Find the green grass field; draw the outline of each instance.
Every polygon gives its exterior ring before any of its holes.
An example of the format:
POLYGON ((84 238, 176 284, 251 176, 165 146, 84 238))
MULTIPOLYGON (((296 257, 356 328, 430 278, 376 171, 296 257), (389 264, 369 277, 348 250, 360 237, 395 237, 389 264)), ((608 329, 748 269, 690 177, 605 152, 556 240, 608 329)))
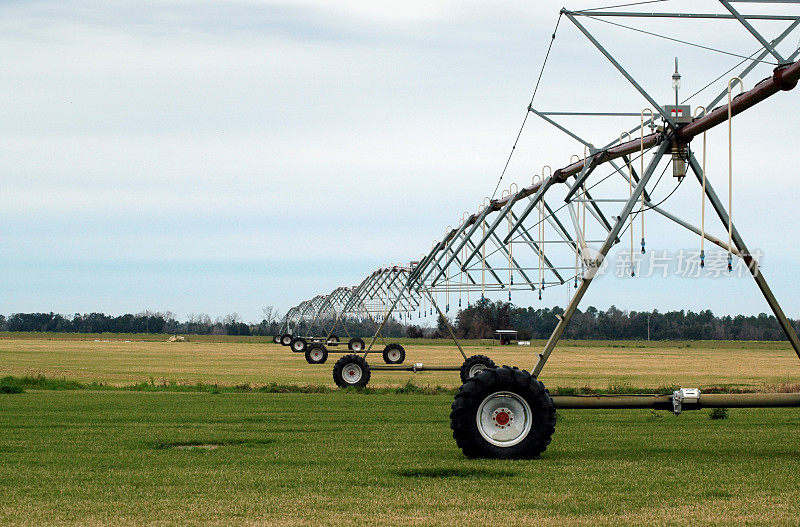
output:
MULTIPOLYGON (((451 395, 339 392, 317 393, 186 393, 172 391, 30 390, 19 394, 0 394, 0 525, 382 525, 800 525, 800 409, 732 409, 727 420, 710 420, 708 411, 687 412, 679 416, 653 411, 561 411, 553 442, 540 461, 469 460, 463 457, 452 439, 448 419, 451 395)), ((187 383, 214 380, 227 387, 238 382, 330 385, 330 365, 311 366, 282 347, 250 342, 138 343, 38 339, 0 339, 0 376, 42 374, 68 379, 123 385, 153 378, 187 383), (287 370, 259 369, 274 363, 287 370)), ((625 376, 599 372, 597 386, 622 380, 638 386, 689 385, 686 379, 706 380, 705 385, 766 385, 776 382, 799 382, 800 362, 785 344, 639 343, 569 343, 552 356, 563 358, 551 374, 552 385, 583 386, 591 368, 610 365, 625 370, 625 376), (667 358, 679 371, 665 378, 667 358), (746 372, 746 360, 766 363, 746 372)), ((450 372, 413 376, 418 384, 457 385, 450 372)), ((501 362, 529 365, 533 349, 504 351, 501 362)), ((419 354, 442 360, 452 352, 433 344, 419 354)), ((383 378, 378 384, 389 386, 413 377, 383 378)))

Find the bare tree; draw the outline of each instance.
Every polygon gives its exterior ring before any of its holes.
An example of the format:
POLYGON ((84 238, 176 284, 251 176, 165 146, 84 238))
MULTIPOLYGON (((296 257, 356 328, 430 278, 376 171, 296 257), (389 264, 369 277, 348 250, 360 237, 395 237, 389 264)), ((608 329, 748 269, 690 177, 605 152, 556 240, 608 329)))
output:
POLYGON ((279 316, 277 309, 274 306, 270 305, 262 308, 262 313, 263 319, 268 325, 273 323, 279 316))

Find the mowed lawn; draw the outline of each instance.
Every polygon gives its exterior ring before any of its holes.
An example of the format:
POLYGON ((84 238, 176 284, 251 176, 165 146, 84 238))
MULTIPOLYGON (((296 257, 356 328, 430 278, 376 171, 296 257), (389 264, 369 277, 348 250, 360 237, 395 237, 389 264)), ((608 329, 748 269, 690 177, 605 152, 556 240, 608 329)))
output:
POLYGON ((553 443, 539 461, 470 460, 463 457, 451 437, 448 422, 450 396, 346 393, 309 394, 132 392, 80 390, 32 392, 0 395, 0 525, 521 525, 797 525, 800 514, 800 409, 731 410, 728 420, 709 420, 707 411, 688 412, 678 416, 648 411, 561 411, 553 443))
MULTIPOLYGON (((471 460, 463 457, 452 438, 448 417, 452 396, 415 393, 366 393, 333 391, 326 393, 226 393, 81 389, 0 394, 0 525, 666 525, 799 525, 800 519, 800 409, 733 409, 726 420, 710 420, 708 411, 686 412, 679 416, 646 410, 561 410, 552 446, 536 461, 471 460)), ((223 339, 170 343, 154 340, 138 343, 136 336, 79 340, 32 335, 17 339, 0 336, 0 376, 36 375, 124 386, 144 381, 186 383, 332 385, 331 362, 313 367, 284 347, 251 339, 223 339)), ((541 378, 549 387, 605 387, 618 384, 655 388, 669 385, 762 387, 800 382, 800 362, 786 343, 640 342, 565 342, 555 353, 541 378)), ((373 386, 399 386, 412 379, 418 385, 458 387, 456 372, 396 373, 373 372, 373 386)), ((498 362, 530 368, 540 346, 499 348, 472 341, 465 351, 490 355, 498 362)), ((447 343, 407 342, 408 362, 460 364, 458 357, 447 343)))
MULTIPOLYGON (((189 342, 167 343, 166 339, 143 341, 137 336, 89 336, 79 340, 72 336, 45 338, 33 334, 22 339, 4 333, 0 337, 0 375, 37 375, 122 386, 142 382, 169 383, 268 384, 327 385, 333 387, 332 366, 342 353, 331 353, 326 364, 309 366, 301 354, 292 353, 287 347, 246 338, 218 338, 219 342, 209 342, 207 337, 188 336, 189 342)), ((548 386, 605 388, 611 385, 628 385, 647 388, 678 385, 687 387, 726 386, 758 388, 767 384, 800 383, 800 361, 786 342, 641 342, 565 341, 557 347, 540 378, 548 386)), ((544 343, 534 340, 531 346, 496 346, 472 341, 463 345, 467 355, 487 354, 499 365, 507 364, 530 370, 544 343)), ((420 362, 429 365, 459 366, 464 360, 450 341, 405 341, 406 363, 420 362)), ((374 371, 370 386, 400 386, 411 380, 419 386, 458 387, 460 383, 457 372, 423 372, 419 373, 374 371)), ((368 359, 371 364, 383 364, 380 343, 368 359)))

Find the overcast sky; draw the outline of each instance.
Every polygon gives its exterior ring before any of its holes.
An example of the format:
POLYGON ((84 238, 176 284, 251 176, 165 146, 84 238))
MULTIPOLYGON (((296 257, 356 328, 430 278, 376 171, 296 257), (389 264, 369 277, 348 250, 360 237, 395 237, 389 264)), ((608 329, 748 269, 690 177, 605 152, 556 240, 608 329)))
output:
MULTIPOLYGON (((236 311, 247 321, 257 320, 265 304, 284 310, 308 297, 357 282, 379 264, 413 260, 493 190, 528 104, 561 4, 553 2, 343 1, 153 1, 86 2, 14 1, 0 3, 0 45, 3 51, 0 81, 0 313, 171 310, 181 318, 201 311, 217 316, 236 311)), ((800 266, 800 250, 794 239, 800 214, 794 202, 799 91, 780 94, 736 120, 735 221, 751 247, 764 251, 764 273, 790 316, 800 317, 796 271, 800 266)), ((638 111, 647 105, 571 24, 562 20, 535 105, 547 110, 638 111)), ((711 309, 716 313, 757 313, 768 309, 751 279, 616 278, 608 275, 591 287, 583 305, 632 309, 711 309)), ((686 96, 740 61, 736 56, 713 53, 588 20, 584 21, 658 99, 670 101, 673 57, 680 56, 686 96)), ((536 118, 530 120, 503 183, 525 183, 546 162, 557 168, 582 150, 571 140, 536 118)), ((748 56, 759 46, 736 22, 645 24, 627 19, 622 22, 677 36, 748 56)), ((726 131, 710 133, 709 175, 721 194, 726 191, 726 131)), ((636 123, 566 120, 599 146, 636 123)), ((654 222, 649 248, 693 249, 698 239, 654 222)), ((670 206, 696 220, 700 203, 696 183, 673 196, 670 206)), ((722 12, 716 2, 674 2, 676 8, 722 12)), ((722 80, 690 102, 706 104, 724 86, 722 80)), ((766 63, 744 82, 747 89, 772 71, 766 63)), ((771 38, 787 24, 763 23, 756 26, 771 38)), ((780 47, 788 54, 799 45, 795 33, 780 47)), ((564 304, 567 292, 546 298, 543 305, 564 304)), ((569 8, 597 7, 598 3, 575 1, 569 8)))

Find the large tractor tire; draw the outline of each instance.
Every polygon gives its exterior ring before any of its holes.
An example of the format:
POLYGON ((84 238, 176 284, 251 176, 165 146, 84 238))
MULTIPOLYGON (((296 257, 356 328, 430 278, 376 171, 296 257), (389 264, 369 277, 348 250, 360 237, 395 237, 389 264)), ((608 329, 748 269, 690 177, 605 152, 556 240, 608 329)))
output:
POLYGON ((403 363, 405 359, 405 351, 401 344, 393 343, 386 346, 383 351, 383 359, 385 363, 394 365, 403 363))
POLYGON ((366 360, 361 356, 354 354, 350 354, 342 357, 335 363, 333 370, 333 378, 337 386, 341 388, 354 387, 365 387, 369 381, 371 373, 370 368, 366 360))
POLYGON ((320 344, 313 344, 308 346, 305 352, 305 357, 306 361, 310 364, 321 364, 325 363, 328 357, 328 350, 324 345, 320 344))
POLYGON ((460 375, 462 383, 466 383, 471 378, 475 376, 481 370, 486 369, 495 368, 496 364, 489 357, 482 355, 474 355, 467 358, 461 367, 460 371, 460 375))
POLYGON ((292 339, 292 335, 287 333, 287 334, 282 335, 280 339, 280 343, 284 346, 290 346, 291 344, 292 339))
POLYGON ((362 352, 365 348, 365 342, 360 338, 351 338, 348 343, 348 349, 356 353, 362 352))
POLYGON ((292 339, 290 346, 293 352, 300 353, 304 353, 308 347, 308 343, 304 338, 300 337, 296 337, 292 339))
POLYGON ((278 344, 280 343, 280 337, 279 335, 275 335, 274 337, 273 335, 273 343, 278 344))
POLYGON ((524 370, 504 366, 499 368, 485 369, 462 385, 454 400, 450 417, 453 436, 465 456, 473 458, 536 459, 545 451, 555 430, 556 421, 554 404, 543 384, 524 370))

